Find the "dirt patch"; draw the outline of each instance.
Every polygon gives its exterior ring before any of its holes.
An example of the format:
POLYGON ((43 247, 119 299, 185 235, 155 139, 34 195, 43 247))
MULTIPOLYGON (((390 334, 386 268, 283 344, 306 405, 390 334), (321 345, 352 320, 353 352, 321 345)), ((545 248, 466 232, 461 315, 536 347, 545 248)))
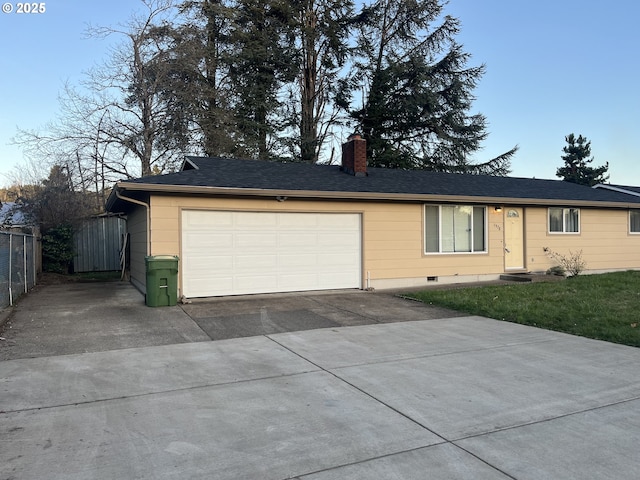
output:
POLYGON ((120 272, 97 272, 77 274, 61 274, 49 272, 44 272, 39 275, 37 285, 54 285, 78 283, 97 282, 101 282, 120 281, 120 272))
POLYGON ((55 273, 47 272, 42 272, 38 278, 38 285, 55 285, 59 284, 72 283, 78 281, 77 277, 70 275, 64 275, 55 273))

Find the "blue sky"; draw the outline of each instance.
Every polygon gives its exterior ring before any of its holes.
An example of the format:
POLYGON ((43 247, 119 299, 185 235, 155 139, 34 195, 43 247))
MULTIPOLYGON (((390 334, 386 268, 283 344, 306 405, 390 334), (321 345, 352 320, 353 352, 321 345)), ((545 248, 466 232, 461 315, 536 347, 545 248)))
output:
MULTIPOLYGON (((461 20, 462 30, 457 39, 472 56, 471 65, 485 64, 487 71, 475 92, 477 99, 472 113, 481 112, 488 118, 490 135, 476 158, 481 162, 519 145, 520 149, 512 161, 512 176, 554 178, 556 169, 560 166, 565 134, 583 134, 591 141, 595 167, 609 161, 610 183, 640 185, 640 91, 640 30, 636 25, 640 12, 640 3, 635 0, 611 0, 607 3, 578 0, 538 0, 534 2, 518 2, 511 0, 450 0, 446 11, 461 20)), ((84 71, 104 59, 111 40, 85 39, 84 32, 89 24, 107 26, 125 22, 140 5, 137 0, 113 0, 102 2, 82 0, 53 0, 45 2, 46 12, 41 14, 0 13, 0 185, 8 183, 4 175, 24 159, 19 148, 8 144, 18 128, 37 129, 54 119, 58 110, 58 95, 65 81, 77 85, 84 71)))
POLYGON ((473 62, 485 63, 487 71, 475 92, 477 99, 475 107, 488 118, 490 135, 477 159, 490 158, 517 144, 521 147, 512 163, 513 176, 555 179, 556 168, 562 165, 562 148, 566 143, 563 138, 570 133, 581 134, 591 141, 594 167, 609 162, 610 183, 640 185, 640 144, 637 139, 640 128, 640 32, 636 24, 640 16, 640 3, 634 0, 611 0, 607 2, 586 2, 582 0, 538 0, 534 2, 522 2, 510 0, 450 0, 448 11, 461 20, 462 29, 458 39, 473 56, 473 62))

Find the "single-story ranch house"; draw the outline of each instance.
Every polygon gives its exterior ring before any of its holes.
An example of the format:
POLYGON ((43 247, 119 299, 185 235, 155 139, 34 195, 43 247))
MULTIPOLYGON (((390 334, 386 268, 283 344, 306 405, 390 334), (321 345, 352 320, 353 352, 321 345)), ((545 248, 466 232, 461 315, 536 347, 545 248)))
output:
POLYGON ((342 166, 334 166, 213 158, 187 157, 180 172, 118 182, 107 202, 108 211, 127 213, 130 238, 130 276, 134 284, 145 293, 145 255, 175 255, 179 257, 178 294, 184 298, 277 292, 331 289, 401 288, 438 283, 492 280, 507 272, 542 272, 555 264, 548 252, 563 253, 582 251, 587 273, 640 268, 640 197, 618 190, 585 187, 561 181, 372 168, 366 168, 366 141, 355 135, 343 147, 342 166))

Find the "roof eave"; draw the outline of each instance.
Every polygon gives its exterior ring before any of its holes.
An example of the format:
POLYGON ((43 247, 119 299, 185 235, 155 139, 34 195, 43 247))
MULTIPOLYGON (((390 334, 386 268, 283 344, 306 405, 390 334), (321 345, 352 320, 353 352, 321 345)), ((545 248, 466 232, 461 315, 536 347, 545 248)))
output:
POLYGON ((108 212, 112 212, 113 207, 114 207, 117 200, 118 200, 116 196, 116 189, 119 189, 118 184, 116 184, 112 189, 105 203, 105 211, 108 212))
POLYGON ((619 193, 623 193, 629 195, 640 197, 640 193, 631 190, 606 184, 598 184, 594 186, 593 187, 593 188, 600 189, 604 189, 617 192, 619 193))
MULTIPOLYGON (((638 208, 640 202, 622 202, 532 198, 477 196, 445 195, 439 194, 416 194, 373 192, 296 190, 225 187, 193 186, 147 184, 127 182, 118 182, 114 188, 120 191, 140 191, 192 195, 252 196, 265 197, 309 198, 343 200, 393 201, 410 202, 434 202, 488 204, 502 205, 506 204, 517 205, 595 207, 626 209, 631 208, 638 208)), ((111 195, 107 203, 108 207, 113 206, 117 199, 116 195, 111 195)))

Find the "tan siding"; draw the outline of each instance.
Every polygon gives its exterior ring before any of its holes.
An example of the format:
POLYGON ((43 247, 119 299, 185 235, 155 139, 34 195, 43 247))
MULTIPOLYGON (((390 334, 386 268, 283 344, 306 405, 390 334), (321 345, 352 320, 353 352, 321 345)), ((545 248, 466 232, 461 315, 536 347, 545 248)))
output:
MULTIPOLYGON (((349 212, 362 214, 363 254, 363 279, 379 280, 416 279, 426 281, 426 277, 452 277, 468 275, 498 275, 504 272, 503 213, 497 213, 488 205, 487 224, 487 254, 425 254, 423 250, 423 204, 324 201, 289 199, 281 203, 272 198, 258 199, 227 199, 221 198, 153 196, 151 200, 151 224, 152 254, 180 255, 180 226, 182 209, 313 212, 349 212)), ((594 270, 630 268, 640 268, 640 235, 628 235, 628 213, 624 211, 581 209, 581 233, 577 235, 549 234, 547 230, 547 208, 524 208, 525 266, 532 271, 543 271, 555 264, 545 252, 544 247, 560 253, 582 249, 588 268, 594 270)))
POLYGON ((179 211, 178 204, 169 197, 151 197, 151 255, 178 255, 180 247, 179 232, 179 211))
POLYGON ((366 243, 367 251, 389 259, 398 258, 417 258, 416 252, 421 253, 421 241, 411 242, 402 241, 394 242, 392 240, 386 241, 376 241, 368 240, 366 243))
POLYGON ((628 212, 623 210, 581 209, 580 216, 581 225, 580 234, 551 234, 547 232, 547 208, 528 208, 527 213, 527 254, 532 260, 529 265, 531 270, 544 270, 557 263, 547 256, 543 249, 547 246, 551 251, 566 255, 582 251, 582 256, 586 264, 586 270, 640 269, 640 238, 628 234, 628 212))
POLYGON ((422 278, 429 276, 448 276, 472 274, 499 274, 503 272, 502 215, 488 213, 488 228, 489 236, 488 243, 489 253, 483 254, 439 255, 425 255, 423 251, 423 204, 411 204, 355 202, 335 202, 289 199, 284 202, 278 202, 273 199, 218 199, 199 197, 158 197, 152 197, 152 254, 180 255, 180 241, 179 226, 182 209, 202 209, 263 211, 352 212, 362 213, 363 225, 363 278, 369 278, 373 281, 383 279, 422 278))

